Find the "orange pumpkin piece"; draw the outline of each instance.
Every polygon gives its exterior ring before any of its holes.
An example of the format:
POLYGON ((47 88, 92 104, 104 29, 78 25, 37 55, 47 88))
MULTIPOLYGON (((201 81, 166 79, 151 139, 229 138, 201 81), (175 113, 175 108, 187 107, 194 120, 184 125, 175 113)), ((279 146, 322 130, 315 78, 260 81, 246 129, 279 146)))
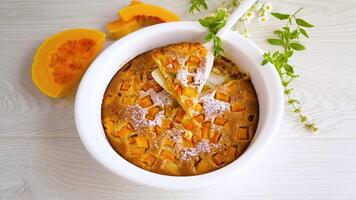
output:
POLYGON ((165 9, 158 6, 150 5, 137 1, 132 1, 130 5, 124 8, 119 11, 119 19, 108 24, 107 29, 112 39, 118 39, 124 36, 141 28, 152 25, 164 22, 171 21, 176 21, 180 19, 173 13, 165 9), (120 13, 124 13, 122 17, 120 13), (154 11, 160 11, 157 13, 154 11))
POLYGON ((153 105, 153 103, 150 96, 148 96, 150 95, 146 96, 139 100, 139 104, 142 108, 146 108, 152 105, 153 105))
POLYGON ((105 41, 105 34, 97 30, 89 29, 70 29, 58 33, 50 37, 43 42, 37 50, 32 66, 32 80, 36 87, 44 94, 51 97, 62 97, 68 94, 75 86, 93 60, 102 49, 105 41))

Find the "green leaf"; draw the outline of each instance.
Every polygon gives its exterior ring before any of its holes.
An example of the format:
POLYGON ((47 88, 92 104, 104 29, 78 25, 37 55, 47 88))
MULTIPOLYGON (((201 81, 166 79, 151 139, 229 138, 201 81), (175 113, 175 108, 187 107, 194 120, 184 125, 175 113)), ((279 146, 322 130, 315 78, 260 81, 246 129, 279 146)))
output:
POLYGON ((293 55, 293 51, 286 51, 285 54, 288 58, 292 56, 293 55))
POLYGON ((292 49, 300 51, 305 49, 305 46, 301 45, 303 44, 297 43, 290 43, 290 45, 292 49))
POLYGON ((279 30, 275 30, 274 33, 278 35, 280 35, 284 32, 280 30, 279 30))
POLYGON ((300 32, 307 38, 309 38, 309 37, 306 31, 302 28, 300 28, 300 32))
POLYGON ((300 115, 300 121, 302 122, 306 122, 307 121, 307 117, 303 115, 300 115))
POLYGON ((291 94, 292 90, 293 91, 292 87, 291 89, 288 89, 283 92, 288 95, 291 94))
POLYGON ((208 7, 205 1, 206 0, 192 0, 190 1, 191 5, 189 11, 190 13, 194 13, 194 11, 196 11, 200 12, 202 8, 203 9, 207 10, 208 7))
POLYGON ((292 66, 288 64, 284 65, 284 68, 287 72, 294 73, 294 70, 292 66))
POLYGON ((212 41, 211 40, 214 36, 214 34, 210 32, 206 35, 205 39, 205 43, 206 42, 212 41))
POLYGON ((291 16, 289 14, 277 13, 271 13, 273 16, 281 20, 284 20, 289 18, 291 16))
POLYGON ((300 113, 301 112, 301 108, 297 108, 292 111, 295 113, 300 113))
POLYGON ((273 45, 283 45, 283 40, 279 39, 276 39, 270 38, 266 40, 269 41, 267 42, 273 45))
POLYGON ((295 99, 289 99, 288 102, 288 104, 292 104, 297 103, 299 102, 295 99))
POLYGON ((210 22, 206 19, 199 19, 199 23, 204 27, 209 27, 210 26, 210 22))
POLYGON ((217 21, 221 21, 225 18, 226 14, 226 12, 222 11, 218 11, 216 14, 216 18, 215 16, 216 20, 217 21))
POLYGON ((297 24, 303 27, 305 27, 310 28, 315 26, 311 24, 300 18, 297 18, 296 21, 297 24))
POLYGON ((263 60, 261 64, 262 66, 267 64, 269 61, 270 60, 264 59, 263 60))

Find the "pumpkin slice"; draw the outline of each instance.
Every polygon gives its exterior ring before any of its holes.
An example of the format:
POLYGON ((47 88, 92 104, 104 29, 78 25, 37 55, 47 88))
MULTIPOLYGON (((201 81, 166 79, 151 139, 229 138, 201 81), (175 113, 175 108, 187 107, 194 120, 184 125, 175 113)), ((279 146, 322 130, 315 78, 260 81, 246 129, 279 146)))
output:
POLYGON ((140 29, 141 28, 160 23, 165 22, 161 20, 161 19, 153 17, 143 16, 138 16, 133 19, 126 21, 120 19, 110 23, 107 25, 107 29, 111 38, 116 40, 130 33, 140 29))
POLYGON ((132 0, 129 6, 132 6, 144 4, 144 3, 140 1, 132 0))
MULTIPOLYGON (((205 70, 205 63, 207 52, 206 48, 199 43, 180 43, 167 46, 159 49, 153 50, 151 55, 159 69, 165 80, 163 86, 178 102, 186 113, 190 116, 193 116, 199 95, 200 88, 202 87, 205 70)), ((153 75, 156 76, 155 72, 153 75)))
POLYGON ((43 94, 52 97, 62 97, 68 94, 72 88, 74 88, 92 61, 103 48, 105 40, 105 34, 99 31, 91 29, 72 29, 57 33, 44 41, 37 50, 32 66, 32 79, 34 83, 43 94))
MULTIPOLYGON (((132 18, 127 18, 126 20, 121 18, 108 24, 107 29, 111 38, 117 40, 115 39, 119 39, 124 36, 141 28, 156 24, 165 22, 172 21, 171 19, 174 21, 178 20, 176 18, 165 18, 166 20, 157 16, 160 16, 160 14, 158 15, 157 14, 153 15, 145 15, 149 12, 144 12, 142 13, 137 13, 137 15, 132 15, 132 18)), ((130 5, 129 6, 122 9, 123 10, 127 9, 128 7, 132 7, 137 8, 137 6, 141 6, 145 5, 145 4, 139 1, 132 1, 130 5)), ((140 8, 141 10, 145 8, 140 8)), ((167 11, 165 12, 169 12, 171 11, 167 11)))
POLYGON ((128 21, 138 16, 147 16, 156 17, 164 21, 178 21, 179 17, 175 14, 170 11, 159 6, 152 5, 148 4, 137 4, 135 5, 126 7, 120 10, 118 14, 121 19, 125 21, 128 21))

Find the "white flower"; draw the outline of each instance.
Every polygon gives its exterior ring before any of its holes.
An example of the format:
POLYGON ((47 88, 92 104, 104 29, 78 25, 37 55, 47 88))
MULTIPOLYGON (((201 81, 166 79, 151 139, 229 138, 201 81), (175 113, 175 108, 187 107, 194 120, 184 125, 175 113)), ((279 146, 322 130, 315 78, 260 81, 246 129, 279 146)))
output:
POLYGON ((258 1, 255 5, 255 8, 257 11, 262 9, 263 5, 263 3, 259 2, 258 1))
POLYGON ((250 36, 249 32, 247 31, 246 31, 242 34, 245 38, 249 38, 250 36))
POLYGON ((269 19, 265 16, 261 16, 260 18, 259 16, 259 21, 264 23, 265 22, 269 19))
POLYGON ((265 5, 264 3, 263 9, 267 12, 271 12, 272 10, 272 4, 270 3, 266 3, 265 5))
POLYGON ((249 11, 246 13, 246 17, 249 19, 253 19, 255 17, 255 13, 251 11, 249 11))

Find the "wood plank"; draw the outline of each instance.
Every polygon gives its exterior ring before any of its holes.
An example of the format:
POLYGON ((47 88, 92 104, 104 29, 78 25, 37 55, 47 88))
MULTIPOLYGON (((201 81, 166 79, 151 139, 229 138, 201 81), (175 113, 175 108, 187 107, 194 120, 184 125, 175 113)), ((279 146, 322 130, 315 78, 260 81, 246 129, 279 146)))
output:
POLYGON ((48 199, 111 199, 115 198, 122 199, 213 199, 221 198, 228 199, 348 199, 356 198, 356 194, 354 190, 356 175, 356 155, 355 138, 347 141, 340 139, 312 139, 308 140, 298 139, 278 139, 272 142, 271 147, 261 156, 243 173, 235 177, 230 178, 220 184, 206 188, 180 192, 164 191, 137 185, 126 181, 112 174, 90 157, 77 138, 33 138, 29 140, 18 138, 1 138, 0 143, 0 196, 4 199, 41 199, 44 195, 48 199), (342 144, 343 148, 337 148, 342 144))

